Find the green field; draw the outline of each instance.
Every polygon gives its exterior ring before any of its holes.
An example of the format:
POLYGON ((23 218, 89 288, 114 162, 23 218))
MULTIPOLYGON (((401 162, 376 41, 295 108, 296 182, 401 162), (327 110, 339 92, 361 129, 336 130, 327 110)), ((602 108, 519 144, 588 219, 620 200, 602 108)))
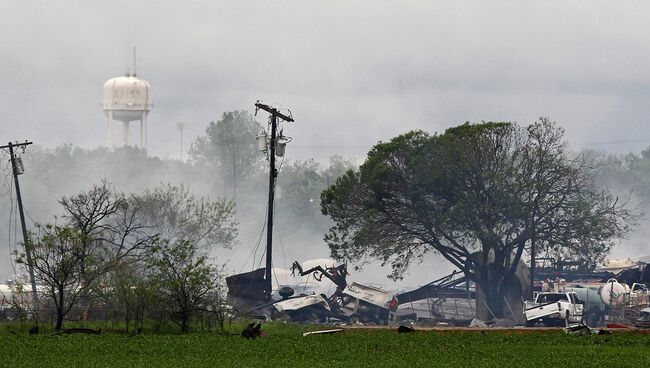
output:
POLYGON ((236 335, 224 336, 207 333, 196 333, 187 335, 167 334, 147 334, 136 336, 106 333, 99 335, 46 335, 32 336, 3 333, 0 337, 0 367, 252 367, 546 367, 646 367, 650 365, 650 334, 630 333, 578 336, 565 334, 561 331, 540 332, 474 331, 431 331, 400 334, 393 330, 349 330, 339 334, 302 337, 301 332, 315 329, 314 326, 271 325, 264 327, 268 335, 256 340, 245 340, 236 335))

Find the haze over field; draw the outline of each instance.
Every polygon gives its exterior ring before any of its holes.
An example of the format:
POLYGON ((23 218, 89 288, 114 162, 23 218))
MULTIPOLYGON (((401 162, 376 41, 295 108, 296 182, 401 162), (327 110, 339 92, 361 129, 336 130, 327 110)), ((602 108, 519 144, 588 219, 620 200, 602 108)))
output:
MULTIPOLYGON (((316 2, 294 1, 104 1, 0 1, 0 117, 0 140, 30 140, 41 146, 54 147, 67 143, 92 150, 105 142, 105 118, 100 106, 103 82, 127 72, 132 62, 132 47, 137 46, 137 74, 150 82, 154 107, 149 116, 149 155, 177 159, 181 153, 176 122, 185 121, 185 147, 225 111, 252 110, 255 100, 291 109, 296 122, 287 125, 286 133, 294 138, 287 150, 288 159, 301 160, 313 158, 322 163, 335 154, 360 162, 373 144, 414 128, 437 132, 467 121, 496 120, 528 123, 547 115, 566 129, 566 136, 573 150, 591 149, 615 153, 639 152, 650 145, 647 118, 650 112, 650 4, 646 2, 566 1, 461 1, 338 1, 316 2)), ((52 189, 50 203, 26 201, 33 213, 47 207, 40 220, 50 220, 59 196, 73 194, 89 185, 83 179, 69 187, 52 189)), ((295 243, 287 261, 304 252, 316 258, 329 254, 319 236, 313 235, 295 243)), ((617 257, 648 250, 641 236, 632 235, 632 240, 614 250, 617 257)), ((232 263, 237 271, 260 227, 241 229, 245 247, 232 263)), ((265 221, 262 211, 238 214, 252 223, 265 221)), ((45 201, 47 196, 30 194, 29 179, 25 174, 25 195, 45 201)), ((428 281, 439 275, 431 273, 412 278, 413 283, 428 281)), ((171 178, 172 182, 192 185, 194 178, 171 178)), ((1 212, 7 212, 7 193, 3 193, 1 212)), ((383 275, 368 272, 371 281, 383 280, 383 275)), ((113 170, 98 170, 90 182, 113 170)), ((6 227, 8 213, 0 215, 0 227, 6 227)), ((116 184, 134 191, 125 178, 116 184)), ((115 123, 113 135, 121 134, 121 126, 115 123)), ((267 114, 259 114, 257 120, 264 124, 267 114)), ((206 193, 201 183, 192 189, 206 193)), ((0 234, 4 244, 6 228, 0 234)), ((137 141, 132 129, 131 142, 137 141)))

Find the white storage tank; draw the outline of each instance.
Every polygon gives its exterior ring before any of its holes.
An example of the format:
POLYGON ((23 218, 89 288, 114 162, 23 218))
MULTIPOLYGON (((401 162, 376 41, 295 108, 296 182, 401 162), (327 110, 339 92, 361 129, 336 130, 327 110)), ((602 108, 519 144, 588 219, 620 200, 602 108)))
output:
POLYGON ((625 300, 626 296, 629 292, 629 287, 626 283, 621 284, 615 279, 609 279, 607 283, 600 288, 599 293, 602 300, 606 305, 615 305, 623 303, 625 300))

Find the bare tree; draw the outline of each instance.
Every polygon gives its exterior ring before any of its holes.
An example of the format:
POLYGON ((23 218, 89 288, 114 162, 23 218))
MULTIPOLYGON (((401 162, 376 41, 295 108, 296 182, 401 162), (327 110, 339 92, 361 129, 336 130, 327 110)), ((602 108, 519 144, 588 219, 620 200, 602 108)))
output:
MULTIPOLYGON (((61 330, 65 317, 81 298, 89 292, 104 272, 105 265, 97 258, 93 256, 93 248, 96 242, 84 243, 82 233, 76 227, 61 227, 48 224, 44 226, 38 226, 39 233, 34 240, 30 242, 35 278, 38 284, 44 287, 51 298, 56 310, 56 329, 61 330)), ((24 255, 18 257, 19 262, 23 263, 24 255)))
POLYGON ((89 190, 72 197, 63 197, 60 202, 64 209, 65 226, 52 225, 38 226, 39 232, 33 243, 34 265, 37 281, 46 287, 55 304, 57 316, 56 328, 61 329, 65 316, 84 298, 90 298, 98 294, 100 279, 119 264, 127 263, 143 255, 142 251, 157 241, 157 234, 149 234, 147 225, 143 225, 138 217, 140 207, 127 201, 124 195, 117 192, 104 180, 100 185, 95 185, 89 190))

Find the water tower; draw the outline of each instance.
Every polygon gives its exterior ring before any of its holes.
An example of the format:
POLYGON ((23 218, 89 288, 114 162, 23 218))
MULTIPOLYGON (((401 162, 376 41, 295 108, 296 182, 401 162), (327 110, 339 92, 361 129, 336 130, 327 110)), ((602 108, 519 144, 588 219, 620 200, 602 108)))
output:
POLYGON ((135 67, 135 55, 132 71, 123 76, 110 79, 104 84, 103 93, 103 100, 102 107, 107 119, 107 145, 111 147, 111 126, 114 120, 123 122, 124 132, 123 144, 128 145, 129 127, 131 121, 140 121, 140 147, 146 148, 147 125, 146 118, 152 106, 149 99, 149 90, 150 86, 148 82, 142 79, 136 78, 135 67))

